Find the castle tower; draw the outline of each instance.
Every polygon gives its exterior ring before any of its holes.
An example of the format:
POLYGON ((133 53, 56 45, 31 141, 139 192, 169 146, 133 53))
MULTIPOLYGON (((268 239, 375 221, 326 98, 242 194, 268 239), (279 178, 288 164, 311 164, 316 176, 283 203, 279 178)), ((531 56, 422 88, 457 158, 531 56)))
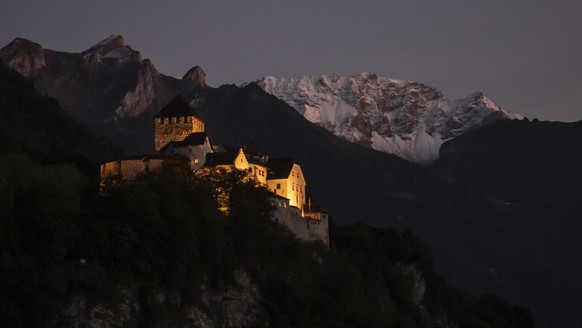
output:
POLYGON ((204 121, 194 110, 181 95, 178 95, 159 112, 154 117, 155 151, 159 151, 171 141, 183 141, 186 137, 195 132, 205 132, 204 121))

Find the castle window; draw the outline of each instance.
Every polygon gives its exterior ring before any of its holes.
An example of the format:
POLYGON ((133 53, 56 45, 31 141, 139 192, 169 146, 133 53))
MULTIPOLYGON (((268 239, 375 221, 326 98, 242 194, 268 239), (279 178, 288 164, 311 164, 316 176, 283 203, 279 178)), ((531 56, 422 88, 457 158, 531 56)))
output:
POLYGON ((281 185, 282 184, 278 183, 277 182, 276 189, 281 189, 281 185))

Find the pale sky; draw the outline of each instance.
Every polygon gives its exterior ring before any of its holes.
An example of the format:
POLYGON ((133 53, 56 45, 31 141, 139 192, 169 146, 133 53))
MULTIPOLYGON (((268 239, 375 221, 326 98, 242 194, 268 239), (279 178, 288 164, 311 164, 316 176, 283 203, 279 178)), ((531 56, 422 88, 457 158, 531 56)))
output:
POLYGON ((480 90, 501 107, 529 116, 545 120, 577 121, 582 119, 582 1, 502 0, 479 1, 475 0, 404 0, 398 1, 346 0, 295 0, 286 2, 274 0, 173 0, 169 1, 131 0, 2 0, 0 15, 0 47, 19 37, 27 38, 53 50, 80 52, 112 34, 122 34, 127 44, 141 52, 144 58, 150 58, 160 72, 167 75, 180 77, 191 67, 199 65, 207 72, 207 81, 211 86, 252 81, 267 75, 286 77, 337 73, 343 76, 372 71, 380 76, 420 82, 438 88, 449 98, 458 99, 480 90))

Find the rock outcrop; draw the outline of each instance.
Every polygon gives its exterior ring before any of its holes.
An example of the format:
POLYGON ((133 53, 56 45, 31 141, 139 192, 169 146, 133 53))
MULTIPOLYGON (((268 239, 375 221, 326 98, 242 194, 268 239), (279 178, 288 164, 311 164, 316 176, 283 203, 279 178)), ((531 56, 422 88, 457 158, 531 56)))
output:
POLYGON ((168 310, 168 316, 146 321, 153 327, 231 327, 236 328, 241 327, 268 326, 268 316, 261 303, 263 301, 260 290, 244 271, 236 271, 234 275, 234 284, 218 289, 212 289, 206 284, 199 287, 198 295, 194 296, 198 301, 196 305, 186 303, 178 293, 159 290, 150 290, 146 292, 137 290, 121 292, 118 301, 107 304, 93 303, 83 296, 74 296, 56 320, 56 325, 78 327, 137 327, 147 319, 147 307, 162 307, 168 310))
POLYGON ((64 110, 77 119, 87 124, 100 133, 110 138, 129 152, 145 153, 153 151, 151 136, 143 131, 153 131, 151 117, 178 93, 182 93, 189 99, 199 101, 208 91, 203 70, 197 66, 188 71, 181 80, 160 74, 149 59, 143 59, 139 52, 126 45, 122 36, 113 35, 78 53, 67 53, 44 49, 41 45, 25 39, 16 39, 0 50, 0 57, 7 65, 26 77, 33 79, 38 90, 59 100, 64 110))
POLYGON ((182 78, 180 85, 180 89, 185 90, 191 90, 199 88, 207 88, 206 81, 206 74, 201 67, 195 66, 186 73, 182 78))

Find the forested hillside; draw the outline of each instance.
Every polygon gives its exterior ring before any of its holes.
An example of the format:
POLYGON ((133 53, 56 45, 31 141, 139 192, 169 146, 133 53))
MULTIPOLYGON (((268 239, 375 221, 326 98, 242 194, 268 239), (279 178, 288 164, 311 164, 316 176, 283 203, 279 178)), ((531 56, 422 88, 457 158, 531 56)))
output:
POLYGON ((238 173, 196 176, 182 167, 179 159, 167 161, 161 173, 145 175, 134 182, 111 185, 100 194, 97 189, 98 163, 119 156, 119 150, 61 112, 57 101, 36 93, 31 83, 0 63, 0 314, 0 324, 4 327, 47 327, 85 325, 108 326, 177 326, 222 325, 226 326, 433 327, 533 327, 529 310, 510 306, 500 299, 489 295, 476 301, 445 285, 434 271, 429 250, 414 234, 387 229, 374 229, 361 225, 332 229, 331 249, 327 250, 320 244, 304 244, 270 219, 269 193, 238 173), (230 210, 228 216, 217 210, 216 195, 217 185, 228 192, 230 210))

